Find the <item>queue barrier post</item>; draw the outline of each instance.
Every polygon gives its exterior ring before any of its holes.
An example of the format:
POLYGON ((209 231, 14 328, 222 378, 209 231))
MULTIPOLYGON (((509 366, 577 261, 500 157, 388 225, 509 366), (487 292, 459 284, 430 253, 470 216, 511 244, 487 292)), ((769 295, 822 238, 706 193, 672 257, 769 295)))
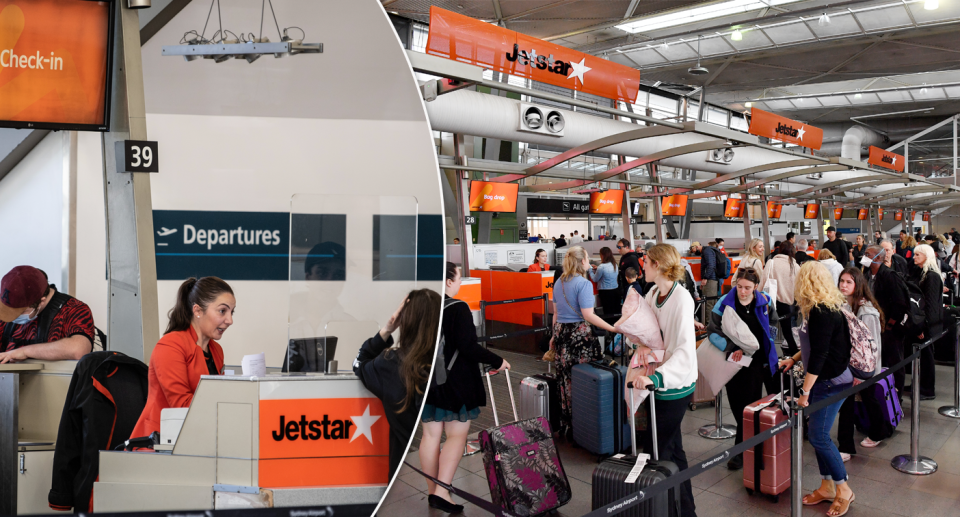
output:
POLYGON ((793 419, 791 433, 791 517, 801 517, 803 510, 802 476, 803 464, 803 410, 796 401, 793 396, 794 390, 794 385, 792 375, 790 381, 791 391, 791 410, 793 419))
POLYGON ((729 439, 736 437, 736 426, 724 425, 722 421, 722 397, 723 391, 721 390, 717 395, 715 401, 715 423, 703 426, 699 429, 698 434, 702 437, 715 440, 729 439))
POLYGON ((951 406, 943 406, 938 409, 939 414, 951 418, 960 418, 960 328, 957 333, 958 338, 955 344, 954 386, 954 404, 951 406))
MULTIPOLYGON (((914 475, 929 475, 937 472, 938 466, 935 460, 919 455, 919 418, 920 396, 920 364, 919 353, 912 363, 912 387, 910 447, 910 454, 897 456, 891 460, 891 466, 901 472, 914 475)), ((921 344, 915 342, 914 347, 915 354, 920 350, 921 344)))

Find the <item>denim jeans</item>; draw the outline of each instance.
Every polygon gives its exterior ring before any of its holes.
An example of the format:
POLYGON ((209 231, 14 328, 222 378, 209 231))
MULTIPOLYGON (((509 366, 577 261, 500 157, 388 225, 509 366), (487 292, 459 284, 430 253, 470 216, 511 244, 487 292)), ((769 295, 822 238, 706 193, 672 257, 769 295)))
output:
MULTIPOLYGON (((831 438, 830 434, 833 423, 845 399, 840 400, 811 414, 808 427, 809 440, 815 451, 821 476, 824 480, 832 480, 839 485, 847 481, 846 471, 838 449, 831 438)), ((850 387, 851 383, 832 385, 829 380, 818 380, 812 387, 808 401, 811 405, 819 401, 830 397, 850 387)))

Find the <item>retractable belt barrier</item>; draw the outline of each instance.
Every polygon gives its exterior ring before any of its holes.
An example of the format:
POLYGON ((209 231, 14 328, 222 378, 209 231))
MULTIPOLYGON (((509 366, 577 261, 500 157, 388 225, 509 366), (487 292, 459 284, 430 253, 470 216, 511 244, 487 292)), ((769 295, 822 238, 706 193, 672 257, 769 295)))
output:
MULTIPOLYGON (((690 467, 660 482, 585 514, 583 517, 607 517, 629 509, 665 491, 676 488, 681 484, 704 472, 720 465, 726 460, 734 457, 799 424, 796 419, 813 413, 871 387, 884 378, 904 368, 919 358, 921 351, 946 335, 949 331, 943 332, 921 343, 913 344, 914 352, 895 365, 888 367, 884 372, 832 396, 805 407, 798 407, 795 400, 790 400, 791 414, 788 418, 771 428, 690 467)), ((442 482, 407 464, 422 475, 481 508, 497 516, 513 517, 511 514, 487 501, 442 482)), ((791 487, 798 495, 801 485, 798 469, 794 469, 791 478, 791 487)), ((918 413, 914 410, 911 422, 911 436, 913 442, 917 440, 918 413)), ((803 507, 796 501, 791 506, 791 517, 799 517, 798 509, 803 507)), ((918 388, 919 376, 913 379, 915 393, 918 388)), ((792 443, 792 447, 797 448, 802 446, 798 443, 792 443)), ((917 406, 918 401, 914 400, 913 406, 917 406)))
MULTIPOLYGON (((480 305, 482 333, 486 334, 486 308, 492 306, 535 301, 543 301, 543 322, 546 323, 548 316, 548 296, 546 293, 539 296, 496 301, 480 301, 480 305)), ((484 335, 477 338, 478 342, 489 342, 494 340, 517 337, 551 330, 549 324, 542 327, 500 334, 492 335, 484 335)))

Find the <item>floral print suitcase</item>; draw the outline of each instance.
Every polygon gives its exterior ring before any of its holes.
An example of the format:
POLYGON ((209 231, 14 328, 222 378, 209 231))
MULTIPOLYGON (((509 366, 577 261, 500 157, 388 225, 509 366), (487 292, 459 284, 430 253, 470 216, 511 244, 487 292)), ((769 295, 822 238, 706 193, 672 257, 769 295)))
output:
MULTIPOLYGON (((542 417, 505 423, 480 432, 479 437, 484 467, 489 484, 492 502, 516 516, 536 516, 555 510, 570 501, 573 494, 554 443, 548 421, 542 417)), ((491 406, 494 401, 491 388, 491 406)))

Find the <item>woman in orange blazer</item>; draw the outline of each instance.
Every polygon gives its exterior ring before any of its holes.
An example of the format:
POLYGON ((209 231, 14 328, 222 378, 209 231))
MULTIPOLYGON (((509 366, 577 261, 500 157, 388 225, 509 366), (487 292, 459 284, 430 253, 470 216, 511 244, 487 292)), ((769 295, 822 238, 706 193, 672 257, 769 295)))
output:
POLYGON ((176 305, 169 313, 169 323, 165 333, 154 348, 149 364, 147 402, 130 438, 147 436, 160 429, 161 409, 189 407, 202 375, 222 375, 224 360, 223 350, 215 340, 222 338, 224 331, 232 325, 236 301, 232 290, 226 282, 216 277, 204 277, 199 279, 189 278, 179 288, 176 305))

